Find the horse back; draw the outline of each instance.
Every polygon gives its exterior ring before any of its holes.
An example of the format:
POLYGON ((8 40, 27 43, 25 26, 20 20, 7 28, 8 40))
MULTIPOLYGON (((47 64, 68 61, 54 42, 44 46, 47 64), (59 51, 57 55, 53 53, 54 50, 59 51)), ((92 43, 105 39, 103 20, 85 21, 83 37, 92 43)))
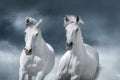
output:
POLYGON ((97 50, 94 49, 94 48, 87 44, 84 44, 85 47, 88 55, 92 58, 94 58, 97 62, 98 65, 99 63, 99 55, 97 51, 97 50))

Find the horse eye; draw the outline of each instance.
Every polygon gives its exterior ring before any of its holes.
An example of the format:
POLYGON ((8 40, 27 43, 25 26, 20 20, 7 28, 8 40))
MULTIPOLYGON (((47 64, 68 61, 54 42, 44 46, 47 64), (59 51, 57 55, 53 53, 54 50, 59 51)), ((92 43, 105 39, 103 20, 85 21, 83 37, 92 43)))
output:
POLYGON ((35 35, 38 36, 38 33, 35 35))
POLYGON ((79 29, 76 29, 76 33, 78 30, 79 29))

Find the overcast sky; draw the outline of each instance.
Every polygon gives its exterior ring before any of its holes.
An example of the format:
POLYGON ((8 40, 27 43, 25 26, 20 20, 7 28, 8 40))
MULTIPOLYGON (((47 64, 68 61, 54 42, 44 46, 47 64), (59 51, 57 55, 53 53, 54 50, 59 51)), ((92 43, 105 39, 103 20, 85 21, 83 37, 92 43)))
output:
POLYGON ((95 47, 99 52, 100 56, 100 61, 102 68, 100 75, 98 80, 120 80, 120 63, 119 65, 120 57, 119 59, 120 53, 120 49, 119 51, 120 45, 120 1, 118 0, 25 0, 18 0, 20 1, 14 0, 0 0, 0 80, 14 80, 18 79, 19 58, 19 56, 24 46, 24 35, 25 23, 25 19, 27 16, 32 17, 38 20, 38 19, 43 18, 43 22, 41 26, 42 34, 46 42, 50 43, 53 47, 55 49, 56 55, 56 64, 54 69, 53 70, 46 79, 47 80, 52 79, 50 80, 54 79, 56 73, 59 60, 66 50, 65 47, 65 32, 63 24, 63 20, 64 16, 68 14, 77 15, 81 17, 85 24, 81 26, 82 35, 85 43, 95 47))

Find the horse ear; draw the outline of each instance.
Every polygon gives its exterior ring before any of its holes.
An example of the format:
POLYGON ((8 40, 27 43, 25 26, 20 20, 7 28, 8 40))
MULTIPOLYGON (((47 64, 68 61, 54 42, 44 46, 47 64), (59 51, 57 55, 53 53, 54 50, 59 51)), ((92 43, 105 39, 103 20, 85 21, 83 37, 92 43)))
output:
POLYGON ((64 17, 65 22, 66 22, 70 21, 68 17, 69 16, 65 16, 65 19, 64 17))
POLYGON ((79 22, 82 24, 84 24, 83 20, 81 18, 79 22))
POLYGON ((42 19, 41 19, 37 22, 36 27, 39 28, 39 26, 42 22, 42 19))
POLYGON ((26 18, 26 23, 29 23, 29 18, 26 18))
POLYGON ((78 15, 76 18, 76 22, 79 23, 85 24, 84 23, 80 17, 78 15))
POLYGON ((79 22, 80 17, 78 15, 76 18, 76 22, 79 22))
POLYGON ((66 24, 70 21, 67 15, 66 17, 65 15, 64 20, 64 25, 66 28, 66 24))
POLYGON ((28 27, 30 20, 29 22, 29 17, 26 17, 25 20, 26 27, 28 27))

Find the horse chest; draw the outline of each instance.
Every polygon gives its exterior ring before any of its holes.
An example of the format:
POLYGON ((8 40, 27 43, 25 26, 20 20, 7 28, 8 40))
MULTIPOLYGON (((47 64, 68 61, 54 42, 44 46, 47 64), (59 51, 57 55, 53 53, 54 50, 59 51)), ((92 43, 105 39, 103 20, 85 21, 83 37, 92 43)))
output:
POLYGON ((35 75, 41 70, 42 64, 43 66, 42 59, 40 57, 36 56, 35 55, 31 64, 27 65, 27 72, 30 74, 35 75))
POLYGON ((70 61, 68 67, 68 73, 73 74, 71 73, 79 72, 80 62, 77 57, 78 56, 72 56, 70 59, 70 61))

